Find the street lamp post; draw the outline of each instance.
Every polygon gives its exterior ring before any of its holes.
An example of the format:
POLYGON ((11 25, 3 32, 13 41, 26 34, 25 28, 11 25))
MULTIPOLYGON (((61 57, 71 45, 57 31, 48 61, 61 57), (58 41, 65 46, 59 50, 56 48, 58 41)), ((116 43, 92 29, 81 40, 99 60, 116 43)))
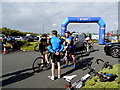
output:
POLYGON ((44 20, 43 22, 43 34, 44 32, 44 20))
POLYGON ((54 29, 54 27, 58 24, 52 24, 52 28, 54 29))
POLYGON ((120 35, 120 30, 117 30, 117 38, 119 43, 120 39, 119 37, 120 35))

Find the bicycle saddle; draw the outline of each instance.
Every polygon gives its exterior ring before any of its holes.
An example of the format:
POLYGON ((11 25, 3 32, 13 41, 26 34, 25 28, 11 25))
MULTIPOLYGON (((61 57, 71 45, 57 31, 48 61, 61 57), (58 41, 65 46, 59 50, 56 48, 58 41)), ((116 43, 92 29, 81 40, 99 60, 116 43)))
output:
POLYGON ((78 75, 72 75, 70 76, 66 76, 62 77, 68 82, 72 82, 70 81, 78 75))

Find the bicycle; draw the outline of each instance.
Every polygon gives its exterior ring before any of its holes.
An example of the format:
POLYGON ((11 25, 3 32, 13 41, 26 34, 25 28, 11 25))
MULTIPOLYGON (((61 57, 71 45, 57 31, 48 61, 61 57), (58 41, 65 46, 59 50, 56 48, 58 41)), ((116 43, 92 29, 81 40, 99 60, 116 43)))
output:
POLYGON ((93 43, 89 43, 89 48, 90 52, 94 51, 93 43))
MULTIPOLYGON (((41 57, 37 57, 34 61, 32 65, 33 72, 37 72, 37 73, 43 70, 43 69, 47 70, 51 68, 51 63, 48 64, 45 60, 45 58, 41 57)), ((48 59, 50 62, 51 58, 51 53, 49 51, 48 55, 48 59)))
MULTIPOLYGON (((108 76, 110 76, 117 77, 115 75, 102 73, 103 72, 99 73, 93 68, 91 68, 91 66, 93 62, 89 62, 86 69, 89 69, 89 72, 84 76, 80 79, 73 83, 70 82, 78 75, 64 76, 63 79, 65 79, 68 83, 67 85, 66 83, 66 88, 67 86, 66 90, 77 90, 82 87, 84 82, 89 78, 90 78, 90 77, 92 74, 93 72, 94 76, 97 75, 100 77, 101 81, 104 81, 109 79, 112 78, 108 76)), ((104 62, 103 66, 104 68, 108 68, 109 66, 109 69, 113 68, 112 65, 109 64, 109 62, 104 62)), ((100 60, 101 61, 103 62, 104 61, 100 59, 97 59, 96 62, 98 65, 100 60)))
POLYGON ((87 52, 85 53, 89 53, 93 51, 94 49, 93 44, 94 43, 84 42, 84 50, 87 52))
MULTIPOLYGON (((34 72, 39 72, 43 70, 43 69, 47 69, 47 70, 51 68, 51 64, 52 63, 48 64, 47 63, 43 57, 37 57, 34 61, 32 67, 34 72), (42 61, 43 61, 43 62, 42 63, 42 61)), ((65 64, 65 59, 67 55, 67 52, 63 53, 64 52, 60 53, 61 55, 61 64, 65 64)), ((39 50, 39 44, 37 44, 34 48, 34 49, 37 53, 39 50)), ((52 55, 49 51, 48 54, 48 60, 51 61, 52 57, 51 58, 52 55)), ((72 57, 69 57, 70 62, 73 63, 72 57)), ((55 68, 57 68, 57 64, 55 62, 55 68)))
MULTIPOLYGON (((50 63, 48 64, 45 60, 45 58, 41 57, 37 57, 34 61, 32 65, 32 68, 34 73, 37 72, 38 73, 43 70, 47 70, 51 69, 51 66, 52 54, 51 52, 48 52, 48 59, 50 63)), ((57 68, 57 65, 55 61, 55 68, 57 68)), ((63 64, 63 61, 61 59, 61 64, 63 64)))

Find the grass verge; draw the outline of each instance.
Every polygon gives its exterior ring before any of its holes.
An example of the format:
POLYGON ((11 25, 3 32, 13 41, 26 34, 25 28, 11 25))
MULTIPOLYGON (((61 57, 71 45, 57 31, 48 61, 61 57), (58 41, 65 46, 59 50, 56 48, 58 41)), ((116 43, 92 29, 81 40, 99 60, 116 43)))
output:
POLYGON ((38 43, 37 41, 35 42, 28 42, 20 48, 25 51, 29 51, 34 50, 35 45, 38 43))

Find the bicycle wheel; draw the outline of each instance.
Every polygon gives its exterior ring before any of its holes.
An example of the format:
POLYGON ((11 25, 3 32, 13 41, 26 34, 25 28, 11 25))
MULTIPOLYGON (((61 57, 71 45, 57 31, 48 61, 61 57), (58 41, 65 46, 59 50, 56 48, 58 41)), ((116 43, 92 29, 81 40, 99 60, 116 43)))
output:
POLYGON ((34 51, 38 52, 39 50, 39 44, 38 44, 34 47, 34 51))
POLYGON ((83 48, 82 52, 85 53, 87 52, 87 43, 84 42, 83 44, 83 48))
POLYGON ((34 72, 40 72, 43 68, 42 64, 43 66, 42 60, 44 59, 41 57, 39 57, 35 59, 33 63, 32 68, 34 72))
POLYGON ((92 46, 90 46, 90 52, 94 51, 94 47, 92 46))

